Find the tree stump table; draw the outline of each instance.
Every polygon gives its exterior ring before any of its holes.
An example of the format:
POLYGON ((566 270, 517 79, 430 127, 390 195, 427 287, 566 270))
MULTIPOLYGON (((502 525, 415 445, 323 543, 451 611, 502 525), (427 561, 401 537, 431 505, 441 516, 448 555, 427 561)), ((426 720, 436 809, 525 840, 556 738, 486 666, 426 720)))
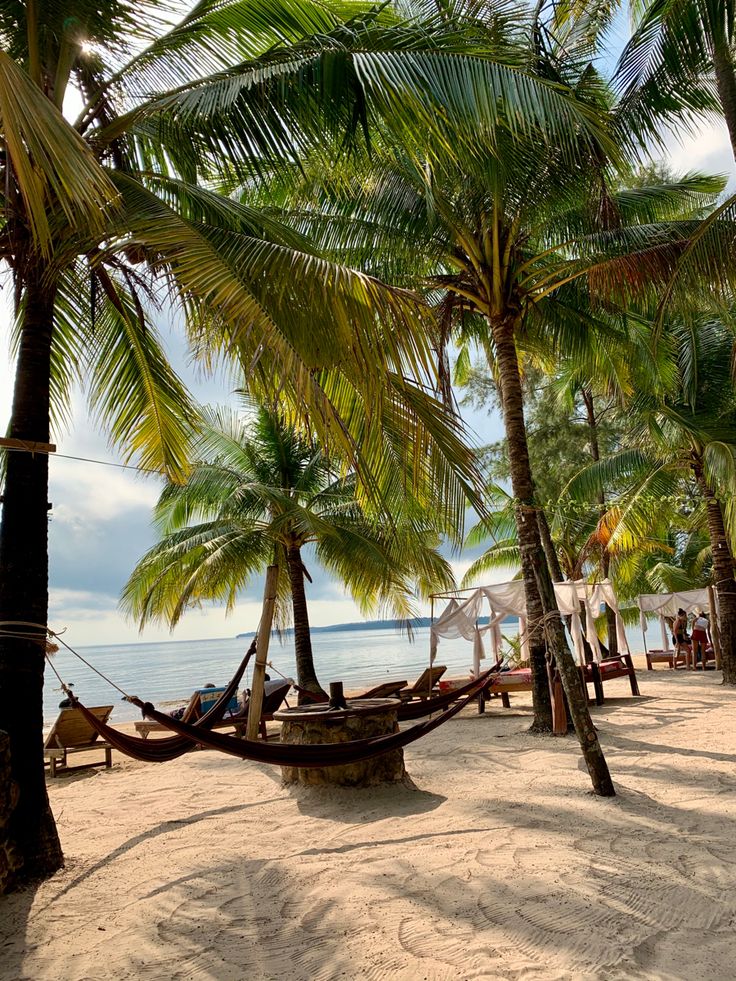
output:
MULTIPOLYGON (((397 728, 397 713, 399 702, 395 699, 355 699, 347 701, 345 708, 333 708, 326 704, 308 705, 280 710, 274 713, 274 719, 281 722, 281 742, 285 744, 334 744, 394 733, 397 728)), ((310 786, 366 787, 401 782, 405 779, 403 749, 396 749, 357 763, 314 768, 282 767, 283 783, 310 786)))

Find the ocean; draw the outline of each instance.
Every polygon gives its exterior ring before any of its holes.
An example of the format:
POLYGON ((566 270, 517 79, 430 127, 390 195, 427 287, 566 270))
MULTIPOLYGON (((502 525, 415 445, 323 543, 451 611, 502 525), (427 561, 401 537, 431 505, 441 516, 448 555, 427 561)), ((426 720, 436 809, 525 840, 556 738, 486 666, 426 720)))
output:
MULTIPOLYGON (((223 638, 197 641, 181 641, 78 648, 82 656, 123 690, 165 709, 187 702, 193 690, 209 683, 219 686, 228 683, 252 638, 223 638)), ((331 681, 343 680, 346 688, 367 688, 386 680, 405 679, 412 684, 429 663, 429 628, 416 628, 413 641, 394 628, 313 633, 312 641, 317 674, 325 690, 331 681)), ((66 683, 73 682, 75 692, 87 706, 114 704, 112 723, 140 719, 140 710, 121 699, 121 694, 62 647, 53 659, 54 666, 66 683)), ((472 644, 462 639, 441 639, 435 663, 448 666, 447 677, 468 677, 472 664, 472 644)), ((283 644, 273 637, 269 650, 269 659, 284 676, 296 678, 293 639, 288 636, 283 644)), ((49 726, 57 716, 59 702, 64 696, 52 671, 47 666, 44 693, 44 717, 49 726)), ((627 632, 632 651, 641 650, 641 635, 631 627, 627 632)), ((513 637, 517 632, 516 624, 508 623, 503 626, 504 636, 513 637)), ((240 688, 249 686, 250 668, 240 688)), ((487 657, 491 656, 490 646, 486 643, 487 657)), ((267 669, 274 679, 278 672, 267 669)))
MULTIPOLYGON (((193 690, 209 683, 219 686, 228 682, 251 641, 251 637, 91 647, 80 647, 78 653, 127 693, 136 695, 164 709, 187 702, 193 690)), ((382 681, 405 678, 411 684, 429 663, 429 628, 416 628, 413 641, 394 628, 313 633, 312 642, 317 674, 324 689, 333 681, 342 680, 347 688, 369 687, 382 681)), ((53 659, 54 666, 66 683, 73 682, 75 694, 88 706, 114 704, 112 723, 140 719, 140 710, 123 700, 117 691, 62 647, 53 659)), ((447 665, 447 676, 466 677, 472 665, 472 644, 462 639, 442 639, 435 663, 447 665)), ((283 645, 274 636, 269 647, 269 659, 284 676, 296 678, 293 639, 287 636, 283 645)), ((44 690, 44 717, 49 726, 57 715, 59 702, 64 696, 52 671, 47 666, 44 690)), ((504 633, 510 636, 517 632, 516 624, 505 624, 504 633)), ((249 686, 250 668, 240 688, 249 686)), ((269 671, 273 679, 279 676, 275 671, 269 671)))

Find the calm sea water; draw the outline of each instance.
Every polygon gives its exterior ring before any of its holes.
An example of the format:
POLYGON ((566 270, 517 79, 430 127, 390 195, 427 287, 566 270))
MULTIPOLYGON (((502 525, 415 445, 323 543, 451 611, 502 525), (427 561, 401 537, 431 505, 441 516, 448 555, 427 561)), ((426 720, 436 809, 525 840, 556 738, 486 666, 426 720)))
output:
MULTIPOLYGON (((125 691, 165 707, 186 702, 193 690, 206 684, 225 685, 229 680, 252 639, 222 639, 78 648, 82 656, 125 691)), ((406 678, 411 684, 429 663, 429 628, 415 630, 413 642, 393 628, 378 630, 339 631, 313 634, 312 641, 317 674, 325 688, 330 681, 343 680, 347 688, 370 686, 381 681, 406 678)), ((75 692, 86 705, 114 704, 113 723, 140 719, 140 710, 122 700, 119 693, 62 647, 54 657, 54 666, 66 683, 73 682, 75 692)), ((462 639, 441 641, 436 662, 448 666, 447 676, 466 676, 472 664, 472 645, 462 639)), ((296 677, 293 640, 288 637, 283 645, 274 637, 269 648, 269 660, 287 677, 296 677)), ((44 716, 48 725, 56 717, 59 702, 63 697, 56 678, 47 667, 44 694, 44 716)), ((504 634, 516 633, 516 625, 504 625, 504 634)), ((249 687, 250 671, 241 687, 249 687)), ((270 671, 272 679, 278 677, 277 672, 270 671)))
MULTIPOLYGON (((187 702, 193 690, 209 683, 219 686, 228 683, 251 639, 219 639, 79 648, 79 654, 124 690, 166 708, 187 702)), ((392 628, 378 630, 339 631, 313 634, 312 640, 317 674, 325 688, 331 681, 342 680, 348 688, 368 687, 385 680, 407 679, 411 684, 429 663, 429 628, 415 630, 413 642, 392 628)), ((54 666, 66 683, 73 681, 75 692, 87 706, 114 704, 113 723, 140 719, 140 710, 121 699, 120 694, 62 647, 54 657, 54 666)), ((467 677, 472 664, 472 644, 462 639, 443 639, 439 645, 437 663, 447 665, 447 677, 467 677)), ((269 648, 269 659, 286 677, 296 677, 293 642, 289 637, 283 645, 274 637, 269 648)), ((47 726, 55 719, 62 694, 52 672, 47 667, 44 694, 44 714, 47 726)), ((632 651, 641 649, 641 638, 635 630, 627 631, 632 651)), ((516 635, 517 625, 509 623, 503 626, 504 636, 516 635)), ((249 672, 241 687, 249 687, 249 672)))

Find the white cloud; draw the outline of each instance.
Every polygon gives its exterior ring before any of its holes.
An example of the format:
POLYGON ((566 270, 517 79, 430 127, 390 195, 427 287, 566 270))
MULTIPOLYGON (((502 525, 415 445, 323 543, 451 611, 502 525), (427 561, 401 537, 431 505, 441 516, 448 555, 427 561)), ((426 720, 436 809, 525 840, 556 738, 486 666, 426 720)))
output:
POLYGON ((55 520, 73 527, 88 528, 90 523, 108 522, 134 511, 145 513, 145 520, 150 520, 150 513, 160 494, 162 482, 154 477, 137 476, 121 470, 88 464, 73 460, 51 458, 50 494, 54 505, 53 512, 55 520))
POLYGON ((712 120, 699 127, 696 133, 673 133, 667 140, 667 160, 676 172, 699 171, 710 174, 719 174, 727 176, 732 185, 736 177, 736 167, 727 129, 723 120, 712 120))

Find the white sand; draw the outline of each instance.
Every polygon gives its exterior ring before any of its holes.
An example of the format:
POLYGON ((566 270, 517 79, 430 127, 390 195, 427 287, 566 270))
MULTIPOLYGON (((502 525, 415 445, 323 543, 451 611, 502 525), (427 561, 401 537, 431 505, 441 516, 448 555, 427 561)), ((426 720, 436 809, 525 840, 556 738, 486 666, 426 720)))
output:
POLYGON ((340 978, 449 979, 730 979, 736 976, 736 693, 719 688, 720 675, 661 671, 639 674, 644 699, 628 698, 625 678, 606 685, 607 703, 593 710, 619 794, 615 800, 594 799, 573 738, 553 740, 529 736, 524 695, 480 718, 473 709, 407 750, 407 766, 419 790, 296 792, 281 788, 279 771, 202 751, 160 767, 127 761, 49 783, 67 858, 67 869, 40 887, 3 900, 0 924, 0 975, 4 979, 279 979, 321 981, 340 978))

